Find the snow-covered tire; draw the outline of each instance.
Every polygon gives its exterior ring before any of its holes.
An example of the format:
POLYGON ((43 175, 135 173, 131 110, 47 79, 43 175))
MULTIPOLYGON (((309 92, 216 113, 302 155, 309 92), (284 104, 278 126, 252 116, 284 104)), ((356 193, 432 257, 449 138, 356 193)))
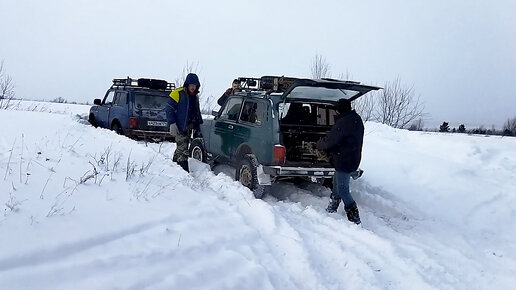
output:
POLYGON ((116 133, 120 135, 124 135, 123 129, 122 129, 121 125, 117 122, 113 123, 113 124, 111 128, 111 130, 115 131, 116 133))
POLYGON ((189 156, 192 158, 200 161, 206 163, 206 151, 205 149, 203 140, 200 138, 196 138, 190 143, 189 150, 189 156))
POLYGON ((235 176, 237 181, 241 181, 241 184, 249 188, 257 199, 261 199, 270 192, 271 185, 259 185, 257 170, 259 165, 256 157, 252 154, 246 154, 240 161, 237 167, 235 176))

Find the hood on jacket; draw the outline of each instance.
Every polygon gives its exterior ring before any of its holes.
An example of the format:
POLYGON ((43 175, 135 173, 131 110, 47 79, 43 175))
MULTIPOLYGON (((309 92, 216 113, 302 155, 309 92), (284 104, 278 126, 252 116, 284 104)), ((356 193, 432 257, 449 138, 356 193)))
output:
POLYGON ((186 78, 184 83, 183 87, 188 87, 188 85, 193 84, 194 84, 198 87, 196 88, 199 89, 201 85, 198 76, 194 73, 189 73, 186 78))
POLYGON ((185 93, 186 91, 188 95, 188 89, 187 89, 190 84, 192 84, 196 85, 196 89, 194 95, 197 96, 199 92, 200 84, 200 83, 199 79, 197 75, 193 73, 189 73, 186 78, 183 86, 185 89, 185 93))

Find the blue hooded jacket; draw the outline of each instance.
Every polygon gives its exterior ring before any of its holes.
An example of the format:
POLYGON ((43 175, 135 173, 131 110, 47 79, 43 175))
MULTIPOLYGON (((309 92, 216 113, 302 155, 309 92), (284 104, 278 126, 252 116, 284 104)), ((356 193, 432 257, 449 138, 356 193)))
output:
POLYGON ((167 119, 170 124, 176 123, 177 127, 180 132, 185 132, 189 121, 193 124, 193 129, 198 130, 203 122, 200 110, 199 100, 197 96, 200 87, 200 83, 197 74, 189 73, 186 78, 183 87, 173 90, 170 94, 170 98, 167 105, 167 119), (194 97, 189 96, 187 92, 187 86, 194 83, 197 87, 194 97), (189 112, 194 115, 190 117, 189 112), (190 104, 191 100, 195 103, 190 104))

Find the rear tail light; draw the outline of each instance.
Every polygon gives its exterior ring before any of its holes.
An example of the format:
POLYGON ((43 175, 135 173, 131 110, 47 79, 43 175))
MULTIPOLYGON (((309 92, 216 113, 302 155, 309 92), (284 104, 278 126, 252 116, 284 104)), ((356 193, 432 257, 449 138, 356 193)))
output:
POLYGON ((285 147, 281 145, 274 145, 273 154, 273 159, 281 164, 285 163, 285 147))
POLYGON ((132 129, 136 129, 138 126, 138 119, 134 117, 130 117, 129 120, 129 127, 132 129))

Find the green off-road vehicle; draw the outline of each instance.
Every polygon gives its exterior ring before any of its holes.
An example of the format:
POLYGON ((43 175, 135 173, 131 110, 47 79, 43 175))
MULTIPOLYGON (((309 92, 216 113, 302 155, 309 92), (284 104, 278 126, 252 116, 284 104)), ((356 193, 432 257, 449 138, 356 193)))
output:
POLYGON ((305 79, 265 76, 260 78, 239 78, 243 91, 230 95, 219 112, 212 112, 214 118, 205 120, 201 128, 203 138, 193 140, 190 146, 190 156, 209 164, 226 163, 236 167, 236 178, 245 186, 251 189, 257 198, 261 198, 269 191, 272 182, 285 178, 303 178, 316 182, 330 181, 335 171, 326 155, 315 149, 315 143, 329 132, 335 120, 336 113, 335 104, 341 98, 354 100, 372 90, 379 90, 379 87, 363 85, 358 82, 344 81, 329 79, 305 79))

